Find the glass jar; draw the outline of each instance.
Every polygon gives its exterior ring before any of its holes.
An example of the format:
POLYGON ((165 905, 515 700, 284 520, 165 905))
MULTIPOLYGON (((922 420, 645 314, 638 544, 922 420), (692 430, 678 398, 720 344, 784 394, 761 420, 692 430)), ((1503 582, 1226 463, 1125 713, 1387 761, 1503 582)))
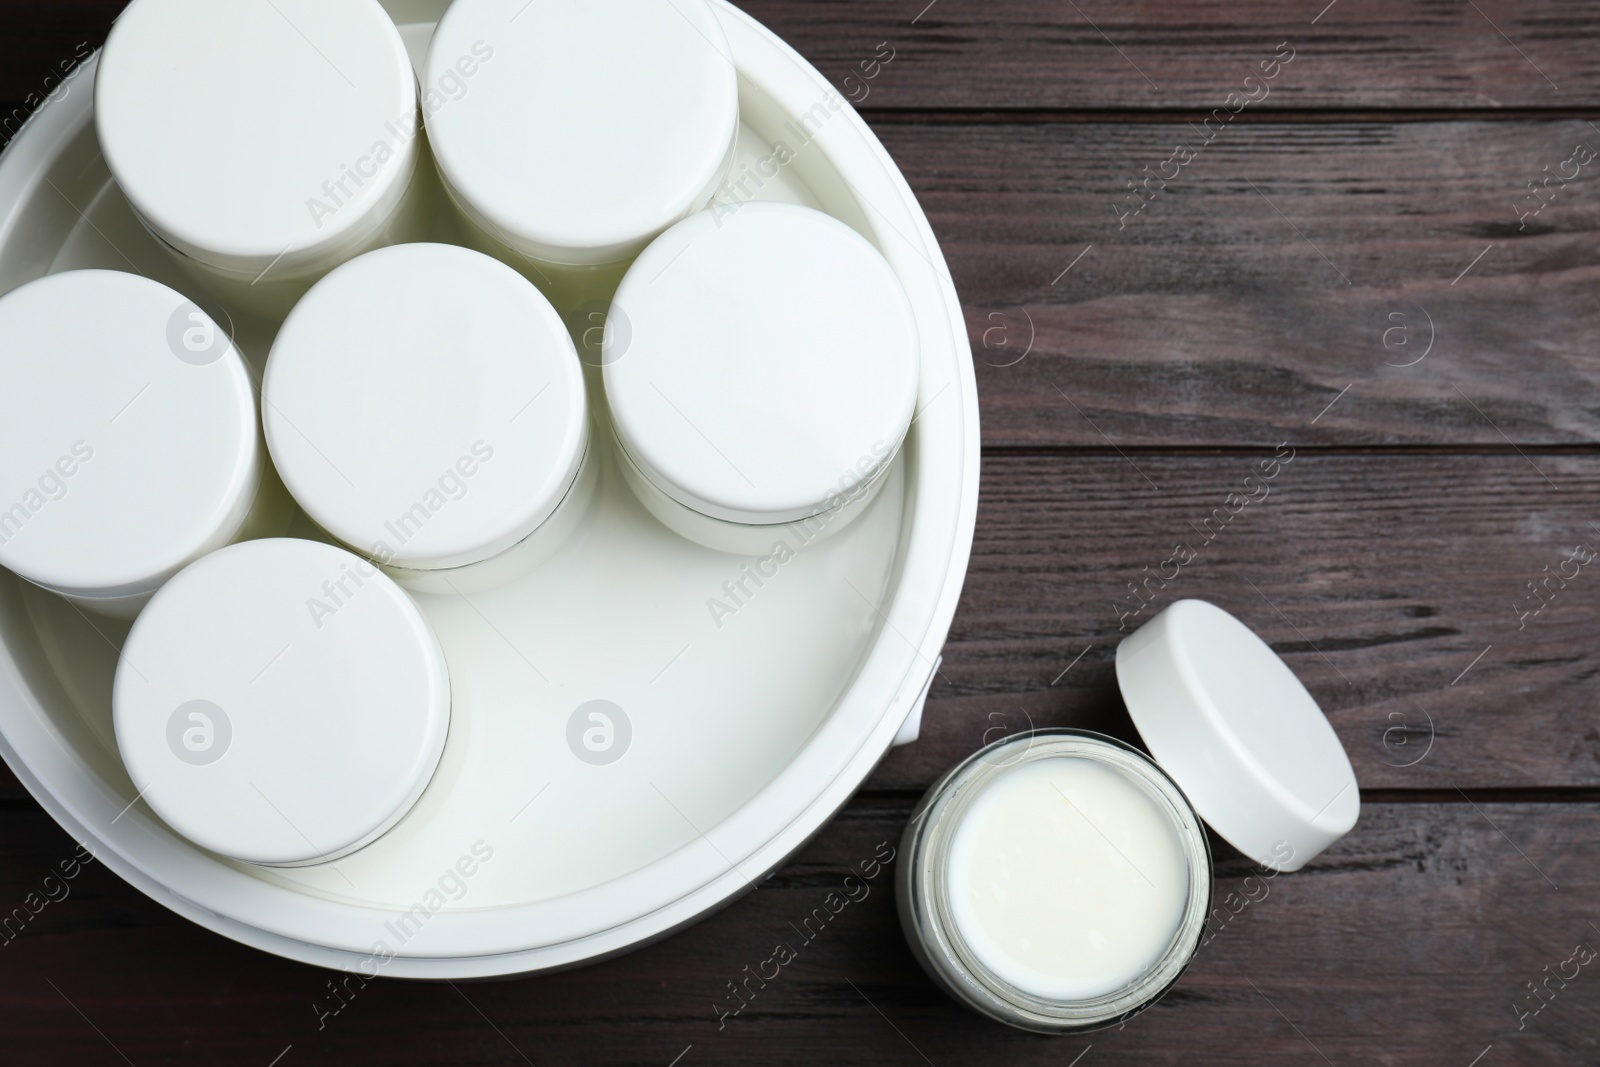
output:
POLYGON ((934 786, 914 814, 903 843, 897 889, 904 931, 925 971, 950 995, 982 1014, 1022 1029, 1051 1033, 1091 1030, 1123 1021, 1155 1002, 1176 982, 1199 946, 1212 896, 1212 858, 1204 829, 1184 794, 1161 769, 1131 746, 1087 731, 1051 730, 1003 739, 975 753, 934 786), (1018 817, 1056 820, 1058 854, 1040 857, 1046 846, 1034 837, 1026 850, 1004 847, 1004 832, 992 822, 1009 817, 1016 833, 1018 817), (1063 774, 1060 800, 1021 778, 1035 770, 1064 771, 1078 761, 1110 773, 1105 783, 1080 774, 1090 798, 1071 799, 1072 774, 1063 774), (1059 860, 1066 870, 1048 872, 1055 907, 1018 915, 1044 886, 1045 859, 1059 860), (986 892, 1006 899, 1004 906, 982 898, 986 892), (1005 881, 1006 885, 979 885, 982 877, 1005 881), (1120 831, 1143 830, 1117 842, 1120 831))
POLYGON ((617 293, 607 325, 602 374, 625 476, 645 506, 675 533, 715 549, 744 554, 767 552, 778 539, 802 546, 845 529, 881 491, 913 423, 919 383, 919 340, 910 302, 891 266, 871 243, 843 223, 818 211, 789 204, 747 203, 724 212, 702 212, 662 234, 630 268, 617 293))
POLYGON ((408 595, 370 563, 334 546, 298 539, 265 539, 223 548, 185 569, 157 594, 135 624, 121 652, 113 689, 113 717, 118 748, 139 796, 178 834, 223 857, 265 866, 294 867, 333 862, 378 840, 411 809, 430 782, 443 752, 450 722, 451 688, 445 654, 425 617, 408 595))
POLYGON ((458 0, 439 22, 427 59, 425 121, 438 170, 464 222, 468 243, 519 268, 563 310, 603 306, 630 261, 659 233, 708 204, 732 165, 738 125, 738 83, 730 46, 714 12, 703 0, 458 0))
POLYGON ((268 448, 291 494, 313 521, 348 547, 382 565, 391 576, 414 590, 464 593, 509 581, 557 549, 582 513, 593 486, 586 385, 575 346, 551 303, 517 272, 488 256, 450 244, 409 244, 371 252, 333 271, 313 288, 285 321, 269 359, 262 393, 268 448))
POLYGON ((269 318, 280 318, 319 276, 365 250, 414 237, 423 224, 422 209, 406 197, 422 151, 416 77, 399 31, 378 0, 132 0, 111 30, 96 73, 94 114, 99 141, 112 175, 136 214, 194 279, 230 305, 269 318))
POLYGON ((283 532, 293 508, 264 458, 251 373, 225 330, 187 297, 157 282, 117 271, 84 270, 45 276, 0 299, 0 565, 84 608, 114 617, 132 618, 169 577, 207 553, 240 539, 283 532))
POLYGON ((1347 754, 1315 700, 1282 659, 1240 620, 1207 601, 1181 600, 1164 609, 1117 647, 1116 678, 1148 756, 1112 738, 1076 730, 1042 730, 998 741, 971 756, 928 791, 906 831, 897 891, 902 926, 921 964, 942 988, 971 1008, 1015 1027, 1051 1034, 1091 1029, 1123 1021, 1153 1003, 1179 978, 1200 942, 1211 900, 1211 859, 1204 824, 1247 857, 1274 871, 1296 871, 1352 829, 1359 815, 1359 791, 1347 754))

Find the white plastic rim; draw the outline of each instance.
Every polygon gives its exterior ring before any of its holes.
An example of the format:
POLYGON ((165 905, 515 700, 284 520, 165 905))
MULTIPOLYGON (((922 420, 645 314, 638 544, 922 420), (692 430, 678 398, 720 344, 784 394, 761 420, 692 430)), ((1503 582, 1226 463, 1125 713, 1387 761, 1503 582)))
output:
POLYGON ((627 323, 627 340, 606 354, 605 387, 618 437, 637 466, 659 489, 688 508, 727 522, 754 525, 791 523, 835 509, 861 492, 897 453, 915 413, 919 365, 917 324, 904 288, 885 257, 854 229, 821 212, 788 203, 719 205, 679 223, 651 244, 625 275, 612 307, 611 321, 627 323))
POLYGON ((526 539, 547 520, 571 489, 588 446, 588 412, 583 374, 574 343, 551 303, 520 274, 486 255, 449 244, 404 244, 366 253, 322 278, 290 313, 273 346, 263 385, 263 421, 271 455, 291 494, 311 517, 351 548, 385 565, 420 570, 457 568, 490 559, 526 539))
POLYGON ((417 85, 402 39, 378 0, 132 0, 112 28, 95 77, 95 119, 104 157, 132 206, 155 234, 197 262, 252 278, 272 268, 278 275, 332 265, 340 250, 353 251, 384 227, 405 193, 419 151, 417 85))
POLYGON ((737 78, 726 35, 706 0, 478 0, 455 0, 440 23, 428 55, 424 119, 438 167, 459 206, 470 219, 519 253, 550 264, 589 265, 616 262, 637 254, 652 237, 709 202, 731 161, 739 115, 737 78))
MULTIPOLYGON (((745 121, 777 130, 793 117, 821 110, 828 116, 795 164, 812 188, 853 214, 895 267, 915 308, 922 344, 922 378, 916 427, 904 451, 908 488, 905 529, 880 632, 835 709, 780 774, 739 810, 672 854, 605 885, 566 897, 489 911, 436 914, 399 954, 381 960, 385 976, 433 979, 487 977, 564 968, 624 952, 689 925, 742 893, 809 840, 846 803, 877 764, 924 693, 956 610, 976 519, 979 466, 978 410, 975 377, 962 310, 935 238, 904 179, 870 131, 820 74, 767 30, 723 0, 714 5, 742 73, 745 121)), ((371 970, 373 934, 400 913, 311 896, 247 875, 193 849, 134 806, 127 783, 102 778, 43 707, 52 679, 30 665, 37 646, 0 646, 0 754, 45 809, 121 877, 187 918, 225 936, 279 955, 322 966, 371 970)), ((93 119, 86 98, 63 95, 40 112, 0 159, 0 248, 7 251, 39 222, 25 209, 50 193, 39 175, 81 140, 93 119)), ((439 16, 438 0, 392 0, 391 9, 410 22, 439 16)), ((17 258, 11 269, 45 270, 49 262, 17 258)))
POLYGON ((115 601, 150 594, 184 565, 235 538, 255 501, 263 468, 252 383, 244 363, 225 331, 183 294, 134 274, 86 269, 41 278, 0 298, 0 525, 0 564, 36 584, 84 600, 115 601))
POLYGON ((294 866, 338 860, 377 839, 410 809, 431 779, 444 747, 450 718, 450 686, 443 650, 415 603, 373 564, 333 546, 296 539, 264 539, 230 546, 193 564, 168 583, 146 607, 127 638, 116 674, 113 702, 118 747, 141 796, 175 831, 209 851, 257 865, 294 866))
POLYGON ((1178 782, 1201 817, 1227 841, 1257 863, 1281 871, 1296 871, 1353 828, 1360 813, 1359 789, 1347 755, 1317 703, 1283 660, 1245 624, 1212 603, 1181 599, 1165 609, 1119 645, 1116 662, 1118 682, 1135 725, 1157 763, 1178 782))

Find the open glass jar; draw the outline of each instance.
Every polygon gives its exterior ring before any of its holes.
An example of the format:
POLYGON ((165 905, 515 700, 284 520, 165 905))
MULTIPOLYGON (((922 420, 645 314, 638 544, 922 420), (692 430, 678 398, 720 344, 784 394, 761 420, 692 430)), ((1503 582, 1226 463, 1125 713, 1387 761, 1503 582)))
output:
POLYGON ((950 995, 982 1014, 1020 1028, 1045 1032, 1091 1029, 1121 1021, 1154 1002, 1178 979, 1198 947, 1211 901, 1212 856, 1203 827, 1186 798, 1168 776, 1134 749, 1111 738, 1083 731, 1057 729, 1002 739, 971 756, 936 785, 913 819, 902 848, 901 915, 909 941, 924 968, 950 995), (1009 871, 1005 906, 989 907, 982 874, 1019 830, 1018 814, 1052 822, 1059 807, 1060 825, 1078 832, 1043 862, 1065 868, 1066 879, 1052 887, 1059 908, 1102 906, 1101 925, 1082 924, 1082 913, 1063 917, 1051 928, 1017 914, 1027 906, 1027 871, 1009 871), (1041 955, 1069 946, 1081 956, 1054 974, 1041 955), (1044 789, 1061 795, 1040 797, 1041 771, 1062 781, 1044 780, 1044 789), (1148 831, 1142 839, 1116 840, 1136 828, 1148 831), (1073 796, 1086 788, 1100 803, 1073 796))
POLYGON ((1211 906, 1212 861, 1202 821, 1263 868, 1295 871, 1354 827, 1360 797, 1347 755, 1314 700, 1282 660, 1239 620, 1211 604, 1187 599, 1171 605, 1118 647, 1117 679, 1149 755, 1110 737, 1074 729, 1036 731, 998 741, 972 755, 932 787, 912 817, 904 838, 897 890, 902 927, 923 968, 947 993, 978 1012, 1021 1029, 1054 1034, 1117 1024, 1155 1002, 1178 980, 1200 943, 1211 906))

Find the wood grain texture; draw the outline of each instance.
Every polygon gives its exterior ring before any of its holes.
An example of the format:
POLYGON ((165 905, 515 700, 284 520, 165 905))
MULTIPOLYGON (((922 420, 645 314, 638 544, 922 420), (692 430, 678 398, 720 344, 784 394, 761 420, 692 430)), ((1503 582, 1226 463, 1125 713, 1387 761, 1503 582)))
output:
POLYGON ((978 528, 967 584, 918 744, 891 754, 872 779, 874 787, 919 790, 983 742, 1036 726, 1081 726, 1126 735, 1130 729, 1114 682, 1115 645, 1176 598, 1210 599, 1247 622, 1281 653, 1328 712, 1365 789, 1600 787, 1600 663, 1600 562, 1564 567, 1576 577, 1544 583, 1581 544, 1600 549, 1600 457, 1524 457, 1297 454, 1268 481, 1259 472, 1267 452, 1219 456, 996 456, 985 461, 978 528), (1179 545, 1196 552, 1190 563, 1178 565, 1179 545), (1235 493, 1259 499, 1240 508, 1235 493))
POLYGON ((1600 96, 1600 72, 1593 63, 1600 17, 1593 7, 1551 0, 1397 5, 1325 0, 1204 0, 1200 2, 1116 4, 1105 1, 1003 0, 985 3, 915 0, 746 0, 740 5, 784 37, 847 92, 881 40, 897 48, 893 64, 869 83, 863 105, 884 108, 1047 108, 1086 109, 1214 108, 1285 41, 1295 49, 1295 60, 1273 84, 1264 107, 1429 107, 1468 108, 1592 106, 1600 96))
MULTIPOLYGON (((858 800, 798 859, 750 895, 687 933, 598 967, 522 981, 452 985, 379 981, 347 992, 340 1012, 321 1020, 313 1004, 334 1005, 327 974, 247 950, 181 922, 91 865, 0 950, 0 1016, 6 1019, 8 1062, 59 1064, 267 1064, 289 1048, 280 1064, 604 1064, 689 1067, 699 1064, 1065 1064, 1092 1044, 1088 1062, 1137 1065, 1318 1062, 1465 1067, 1491 1043, 1496 1062, 1535 1067, 1592 1063, 1600 1052, 1600 978, 1593 962, 1537 1003, 1525 985, 1560 970, 1580 942, 1600 951, 1594 902, 1600 891, 1600 807, 1594 804, 1368 803, 1356 831, 1302 872, 1259 881, 1239 859, 1225 859, 1217 877, 1213 934, 1172 993, 1127 1027, 1075 1038, 1038 1038, 984 1023, 946 1000, 919 971, 898 933, 888 867, 835 915, 806 941, 794 928, 880 849, 897 843, 911 800, 858 800), (735 1002, 728 986, 755 972, 783 940, 799 954, 775 979, 735 1002)), ((0 811, 0 901, 21 901, 74 846, 43 815, 0 811)))
POLYGON ((887 125, 878 130, 928 212, 964 302, 978 368, 985 444, 1082 447, 1274 445, 1290 436, 1310 444, 1508 445, 1593 443, 1600 432, 1600 160, 1566 168, 1580 177, 1553 183, 1542 211, 1525 184, 1561 168, 1581 142, 1600 152, 1600 134, 1586 122, 1253 125, 1225 128, 1208 147, 1189 124, 887 125), (1162 168, 1180 142, 1199 153, 1188 165, 1162 168), (1157 177, 1141 199, 1127 189, 1146 169, 1157 177), (1159 173, 1179 173, 1163 190, 1159 173))
MULTIPOLYGON (((975 4, 946 0, 747 0, 739 5, 783 37, 863 107, 897 110, 935 108, 1116 110, 1213 109, 1285 41, 1296 57, 1271 86, 1262 108, 1591 108, 1600 102, 1600 72, 1592 61, 1600 36, 1600 15, 1592 7, 1555 0, 1390 5, 1338 0, 1319 16, 1327 0, 1287 3, 1251 0, 1123 4, 1001 0, 975 4), (881 41, 895 50, 893 62, 869 79, 867 71, 881 41)), ((81 43, 100 45, 123 0, 3 0, 0 4, 0 99, 17 102, 38 91, 57 60, 70 57, 81 43)))

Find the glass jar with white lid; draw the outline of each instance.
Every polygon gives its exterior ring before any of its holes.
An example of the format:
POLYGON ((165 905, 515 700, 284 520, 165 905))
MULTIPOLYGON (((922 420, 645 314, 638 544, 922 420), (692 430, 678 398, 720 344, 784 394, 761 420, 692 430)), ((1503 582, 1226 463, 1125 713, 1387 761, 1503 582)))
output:
POLYGON ((285 321, 268 359, 263 389, 263 417, 269 450, 288 490, 312 520, 343 544, 374 561, 409 589, 463 594, 509 582, 556 551, 579 523, 596 484, 585 382, 575 345, 551 303, 521 275, 496 259, 457 245, 415 243, 373 251, 333 271, 310 291, 285 321))
POLYGON ((451 686, 445 653, 426 618, 407 594, 369 562, 332 545, 290 538, 271 538, 230 546, 193 563, 164 586, 137 620, 122 649, 113 687, 113 718, 118 748, 139 796, 171 829, 202 847, 231 859, 264 866, 294 867, 333 862, 379 840, 411 810, 432 780, 446 745, 451 715, 451 686))
POLYGON ((455 0, 438 24, 426 61, 426 84, 462 86, 424 114, 432 150, 445 187, 460 213, 469 243, 518 267, 564 310, 602 306, 629 263, 658 233, 709 204, 732 164, 739 120, 738 79, 727 38, 707 0, 455 0))
POLYGON ((971 1009, 1018 1028, 1045 1033, 1077 1032, 1117 1024, 1156 1002, 1177 981, 1201 943, 1211 911, 1212 862, 1205 825, 1266 870, 1296 871, 1354 827, 1360 796, 1347 755, 1312 697, 1278 656, 1240 621, 1209 603, 1186 599, 1164 610, 1118 647, 1117 674, 1129 712, 1150 755, 1109 737, 1074 729, 1039 730, 1000 740, 970 756, 931 788, 907 825, 896 886, 902 927, 920 964, 941 988, 971 1009))
POLYGON ((236 540, 283 531, 293 508, 264 458, 252 374, 225 330, 195 303, 163 284, 121 271, 83 270, 45 276, 0 297, 0 535, 0 563, 26 580, 100 614, 131 619, 166 580, 193 561, 236 540))
POLYGON ((416 76, 399 31, 378 0, 132 0, 111 30, 96 75, 94 115, 101 149, 118 186, 138 217, 193 278, 232 306, 269 318, 280 318, 318 277, 364 250, 421 236, 427 209, 407 195, 423 150, 416 76))
POLYGON ((805 544, 847 528, 884 487, 914 422, 920 377, 920 343, 911 304, 895 272, 875 246, 843 222, 810 208, 778 203, 747 203, 727 212, 702 212, 668 230, 630 267, 611 306, 602 358, 606 397, 626 479, 654 517, 684 537, 720 551, 745 554, 767 552, 779 537, 805 544))

